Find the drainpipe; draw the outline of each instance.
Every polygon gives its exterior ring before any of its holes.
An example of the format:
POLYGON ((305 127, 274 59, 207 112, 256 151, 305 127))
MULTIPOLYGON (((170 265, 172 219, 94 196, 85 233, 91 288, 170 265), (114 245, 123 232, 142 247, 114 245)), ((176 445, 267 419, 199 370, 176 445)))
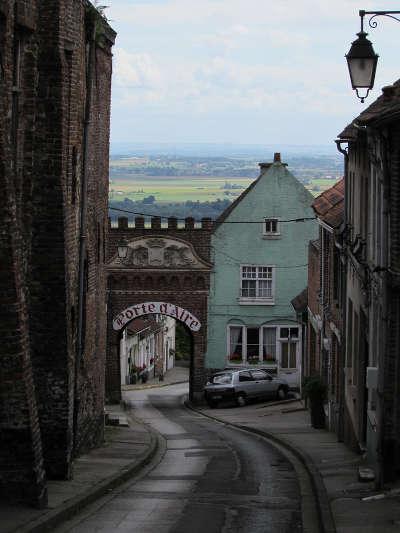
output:
MULTIPOLYGON (((346 297, 347 293, 347 267, 344 276, 342 276, 341 296, 342 304, 342 324, 341 347, 341 357, 343 368, 341 369, 340 380, 339 411, 339 416, 337 433, 338 441, 343 442, 344 440, 344 423, 345 401, 345 380, 346 348, 347 303, 346 297)), ((344 231, 347 232, 348 214, 348 194, 349 190, 348 175, 348 167, 349 159, 348 152, 340 146, 344 142, 348 143, 348 140, 337 139, 335 142, 338 150, 344 157, 344 181, 345 185, 344 204, 344 231)), ((344 243, 343 249, 345 252, 346 246, 344 243)))
POLYGON ((74 448, 76 451, 79 407, 79 370, 82 359, 84 346, 84 314, 85 286, 86 282, 85 275, 85 265, 87 246, 87 235, 86 231, 88 174, 89 144, 89 132, 91 120, 92 95, 93 75, 93 67, 95 63, 96 38, 96 26, 94 20, 90 20, 92 25, 90 39, 88 45, 88 61, 86 73, 86 91, 85 112, 82 147, 81 197, 80 220, 78 285, 79 289, 78 304, 78 331, 76 347, 74 392, 73 430, 74 448))

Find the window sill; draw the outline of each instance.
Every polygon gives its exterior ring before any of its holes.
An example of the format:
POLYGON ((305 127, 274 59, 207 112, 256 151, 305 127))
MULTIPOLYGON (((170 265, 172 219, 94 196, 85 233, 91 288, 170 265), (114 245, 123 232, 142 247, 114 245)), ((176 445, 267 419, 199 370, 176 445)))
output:
POLYGON ((239 305, 275 305, 275 303, 273 299, 269 298, 247 298, 239 297, 238 299, 239 305))
POLYGON ((278 363, 268 363, 264 361, 260 361, 255 364, 255 363, 244 362, 242 361, 237 362, 233 361, 227 361, 226 364, 227 367, 242 367, 248 369, 261 367, 264 369, 268 369, 266 368, 273 370, 278 368, 278 363))
POLYGON ((270 240, 276 240, 281 239, 281 234, 263 234, 262 237, 263 239, 270 240))

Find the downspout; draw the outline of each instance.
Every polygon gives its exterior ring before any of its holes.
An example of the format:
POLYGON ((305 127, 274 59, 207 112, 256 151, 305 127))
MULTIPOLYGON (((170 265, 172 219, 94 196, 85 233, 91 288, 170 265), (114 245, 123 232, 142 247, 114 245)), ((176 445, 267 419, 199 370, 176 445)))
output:
POLYGON ((87 216, 87 208, 88 170, 89 148, 89 132, 91 120, 92 95, 93 75, 93 67, 95 63, 96 39, 96 24, 92 17, 91 22, 88 57, 88 62, 86 72, 86 92, 85 111, 82 146, 81 198, 80 219, 79 250, 79 260, 78 281, 79 285, 78 304, 78 331, 76 347, 75 368, 74 395, 73 433, 74 445, 74 451, 76 451, 77 445, 78 416, 79 412, 79 370, 82 359, 84 347, 84 314, 85 286, 86 282, 85 275, 85 265, 87 246, 86 220, 87 216))
MULTIPOLYGON (((342 312, 341 352, 341 358, 342 366, 340 376, 339 414, 337 435, 338 441, 343 442, 344 440, 344 423, 345 401, 345 380, 346 348, 347 304, 346 296, 347 294, 347 269, 342 277, 341 290, 342 312)), ((347 140, 336 139, 335 143, 338 151, 344 156, 344 182, 345 186, 344 203, 344 224, 345 238, 346 238, 348 215, 348 193, 349 189, 348 176, 348 168, 349 160, 348 151, 342 148, 341 143, 345 142, 348 143, 347 140)), ((346 251, 346 242, 343 245, 343 251, 346 251)))

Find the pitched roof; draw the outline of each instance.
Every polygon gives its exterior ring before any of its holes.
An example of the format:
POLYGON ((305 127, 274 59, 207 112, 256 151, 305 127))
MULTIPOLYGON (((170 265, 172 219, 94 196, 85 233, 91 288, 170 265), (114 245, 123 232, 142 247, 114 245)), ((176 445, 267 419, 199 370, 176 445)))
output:
POLYGON ((343 221, 344 213, 344 177, 332 187, 326 190, 315 199, 312 206, 318 218, 334 229, 338 228, 343 221))
POLYGON ((236 207, 247 195, 249 193, 272 166, 280 166, 287 167, 287 163, 281 162, 281 158, 280 153, 274 153, 274 162, 268 162, 258 163, 261 171, 257 179, 252 182, 230 205, 226 208, 216 220, 215 224, 215 228, 225 221, 230 214, 236 207))
POLYGON ((293 307, 296 312, 302 312, 306 311, 308 303, 308 291, 307 287, 293 299, 292 298, 291 303, 293 307))
POLYGON ((356 126, 361 127, 377 121, 397 120, 400 113, 400 80, 397 80, 393 85, 387 86, 382 88, 382 95, 377 98, 374 102, 359 115, 340 133, 338 137, 344 139, 356 138, 358 130, 356 126))
POLYGON ((235 208, 243 199, 254 187, 261 177, 261 174, 257 179, 252 182, 247 188, 226 208, 216 220, 215 223, 215 228, 219 226, 222 222, 224 222, 229 215, 235 208))

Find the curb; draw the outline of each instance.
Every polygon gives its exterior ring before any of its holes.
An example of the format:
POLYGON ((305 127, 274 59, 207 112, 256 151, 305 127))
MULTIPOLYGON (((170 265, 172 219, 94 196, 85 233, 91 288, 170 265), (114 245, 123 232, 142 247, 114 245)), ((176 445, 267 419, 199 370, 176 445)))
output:
POLYGON ((305 468, 310 478, 317 506, 319 525, 321 533, 336 533, 336 528, 329 502, 327 492, 320 473, 309 455, 295 446, 284 438, 278 437, 274 434, 269 432, 246 426, 225 421, 196 409, 188 400, 184 400, 184 405, 193 411, 203 416, 235 428, 252 433, 259 436, 265 437, 277 443, 286 448, 298 458, 305 468))
POLYGON ((155 432, 150 429, 150 447, 138 460, 123 468, 118 472, 77 496, 60 505, 55 509, 46 513, 29 524, 16 529, 15 531, 19 533, 40 533, 53 530, 58 525, 65 520, 70 519, 88 505, 92 503, 139 472, 143 467, 150 463, 153 458, 157 453, 159 441, 155 432))
MULTIPOLYGON (((189 383, 188 379, 183 381, 179 381, 167 383, 154 384, 146 385, 140 385, 138 386, 134 385, 130 386, 133 388, 122 388, 122 392, 128 391, 130 392, 138 390, 143 390, 157 388, 180 384, 189 383)), ((129 385, 125 385, 124 387, 129 387, 129 385)))

